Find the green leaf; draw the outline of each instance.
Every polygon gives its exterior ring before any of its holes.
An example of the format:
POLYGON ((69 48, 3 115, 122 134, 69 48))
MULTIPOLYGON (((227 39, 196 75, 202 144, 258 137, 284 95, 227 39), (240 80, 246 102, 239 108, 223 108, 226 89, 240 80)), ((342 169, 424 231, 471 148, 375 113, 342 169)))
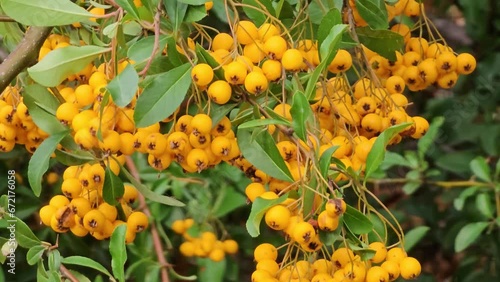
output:
POLYGON ((137 9, 135 5, 133 0, 115 0, 117 4, 125 10, 125 11, 136 19, 140 19, 140 17, 137 9))
POLYGON ((248 232, 251 237, 257 237, 260 233, 260 225, 261 221, 268 209, 274 206, 283 202, 288 198, 288 194, 285 194, 280 197, 276 199, 264 199, 260 197, 257 197, 252 204, 251 211, 246 223, 246 227, 248 232))
POLYGON ((419 187, 423 184, 419 181, 410 181, 403 185, 402 189, 406 195, 410 195, 417 191, 419 187))
POLYGON ((439 131, 444 122, 444 118, 442 117, 437 117, 432 120, 432 121, 427 132, 425 134, 418 142, 417 144, 418 150, 418 155, 420 159, 424 159, 423 158, 429 149, 430 147, 438 136, 437 136, 440 131, 439 131))
POLYGON ((259 129, 252 131, 245 129, 237 131, 237 139, 239 147, 243 155, 250 163, 270 176, 286 181, 293 182, 293 179, 289 170, 280 154, 272 137, 267 130, 259 129))
POLYGON ((398 166, 411 167, 411 163, 405 158, 399 154, 389 151, 387 151, 384 158, 383 162, 380 165, 381 169, 386 170, 394 166, 398 166))
POLYGON ((191 5, 202 5, 209 1, 210 0, 176 0, 179 2, 191 5))
POLYGON ((405 251, 409 252, 427 233, 430 229, 430 227, 426 226, 418 226, 407 232, 405 236, 404 237, 404 247, 405 251))
POLYGON ((473 187, 469 187, 462 191, 458 197, 454 199, 453 204, 456 210, 460 211, 463 209, 466 199, 476 194, 479 189, 480 191, 480 187, 476 186, 471 186, 473 187))
MULTIPOLYGON (((38 245, 41 245, 41 241, 35 235, 32 231, 30 227, 20 219, 16 217, 15 218, 16 222, 15 223, 15 233, 16 237, 15 238, 19 245, 20 246, 24 248, 31 248, 38 245)), ((11 224, 9 221, 9 225, 11 224)))
MULTIPOLYGON (((78 280, 76 281, 83 282, 91 282, 91 280, 87 277, 81 273, 74 270, 69 270, 69 272, 78 280)), ((94 282, 98 282, 97 278, 94 282)))
MULTIPOLYGON (((62 263, 66 265, 77 265, 94 269, 108 276, 109 277, 113 277, 109 271, 103 266, 99 263, 87 257, 79 256, 69 256, 71 257, 66 257, 62 259, 62 263)), ((117 227, 117 229, 119 228, 125 225, 121 225, 117 227)))
POLYGON ((453 172, 459 174, 466 174, 470 173, 470 163, 473 159, 477 157, 477 151, 466 151, 462 150, 460 151, 456 151, 447 153, 440 156, 436 158, 435 163, 436 166, 444 170, 453 172))
POLYGON ((491 194, 486 193, 481 193, 476 196, 476 207, 486 218, 490 219, 494 218, 494 208, 492 203, 493 199, 491 194))
POLYGON ((266 11, 273 16, 277 15, 270 0, 243 0, 242 3, 246 6, 243 6, 243 10, 248 17, 254 22, 257 27, 261 25, 266 22, 267 18, 266 11))
MULTIPOLYGON (((302 194, 303 200, 302 213, 307 216, 313 212, 313 208, 317 208, 319 207, 314 207, 314 201, 316 194, 316 192, 311 189, 305 189, 305 191, 303 191, 303 196, 302 194)), ((310 180, 309 187, 317 187, 318 185, 318 181, 316 177, 315 177, 310 180)))
POLYGON ((105 176, 103 186, 103 197, 104 201, 111 205, 116 205, 119 203, 119 199, 123 196, 124 190, 124 185, 122 181, 118 176, 113 173, 108 166, 105 171, 105 176))
POLYGON ((182 65, 182 64, 186 63, 185 56, 181 55, 177 49, 177 45, 174 37, 173 36, 169 36, 166 41, 167 47, 167 57, 172 64, 176 66, 182 65))
POLYGON ((365 176, 365 181, 369 178, 372 173, 377 170, 380 165, 385 157, 386 146, 394 136, 405 129, 410 123, 403 123, 401 124, 395 125, 388 128, 379 135, 373 145, 367 157, 366 163, 365 176))
POLYGON ((399 34, 395 32, 388 30, 373 30, 368 27, 360 27, 355 29, 360 42, 360 43, 369 49, 375 52, 391 61, 395 61, 397 57, 396 56, 395 51, 399 51, 403 48, 404 42, 404 38, 399 34))
POLYGON ((70 152, 62 150, 56 150, 55 152, 57 161, 67 166, 77 165, 81 165, 89 162, 95 160, 95 158, 90 152, 81 150, 77 151, 70 152))
POLYGON ((226 259, 218 262, 213 261, 208 258, 197 258, 196 262, 198 266, 198 281, 203 282, 223 282, 225 276, 227 263, 226 259))
POLYGON ((51 250, 50 250, 47 255, 48 255, 48 262, 49 270, 59 270, 61 265, 61 260, 62 258, 60 254, 59 250, 55 249, 51 250))
POLYGON ((23 94, 24 100, 23 100, 27 107, 34 123, 40 128, 46 132, 52 134, 66 130, 67 128, 59 122, 59 121, 55 116, 57 109, 60 104, 56 97, 43 86, 37 84, 27 85, 23 94))
POLYGON ((314 128, 314 115, 310 105, 309 104, 308 100, 300 90, 293 95, 292 100, 292 105, 290 111, 291 115, 295 118, 292 121, 292 126, 295 132, 299 138, 306 142, 307 142, 307 129, 314 128))
POLYGON ((164 119, 171 115, 180 105, 184 99, 191 84, 191 75, 190 77, 191 65, 187 63, 155 77, 152 82, 145 87, 142 93, 137 100, 134 116, 135 123, 138 128, 148 126, 164 119))
POLYGON ((49 166, 49 162, 52 154, 55 150, 57 146, 63 138, 69 134, 68 130, 50 136, 42 142, 35 152, 31 158, 29 162, 28 169, 28 179, 34 194, 39 198, 41 191, 42 177, 47 170, 49 166))
POLYGON ((320 51, 321 61, 319 65, 315 68, 311 75, 306 86, 305 95, 309 101, 314 98, 316 89, 316 84, 318 80, 328 65, 334 57, 339 47, 342 37, 342 35, 346 29, 348 25, 341 24, 333 26, 329 31, 328 35, 323 41, 320 47, 320 51))
POLYGON ((272 124, 274 125, 278 124, 279 125, 290 126, 290 122, 287 120, 281 120, 269 118, 265 118, 267 119, 255 119, 245 122, 238 126, 239 129, 245 129, 257 127, 262 126, 267 126, 272 124))
MULTIPOLYGON (((141 39, 131 45, 127 52, 127 56, 137 64, 141 64, 150 58, 153 52, 154 46, 154 36, 150 36, 141 39)), ((160 35, 159 40, 159 50, 163 50, 166 44, 169 37, 164 35, 160 35)))
POLYGON ((42 245, 35 245, 29 249, 26 256, 28 264, 30 265, 34 265, 38 263, 40 260, 46 248, 42 245))
POLYGON ((388 16, 384 0, 358 0, 355 4, 358 11, 362 18, 366 21, 370 28, 375 29, 382 29, 380 30, 388 29, 389 26, 388 21, 388 16))
POLYGON ((229 186, 222 186, 218 191, 217 201, 213 204, 212 213, 214 217, 219 218, 227 214, 236 209, 245 205, 246 203, 246 197, 242 193, 237 191, 229 186))
POLYGON ((209 115, 211 117, 213 125, 214 126, 220 122, 225 116, 231 112, 231 110, 235 108, 239 104, 235 103, 227 103, 223 105, 220 105, 213 103, 210 106, 211 109, 209 115))
POLYGON ((342 16, 339 10, 335 8, 332 8, 321 20, 321 22, 318 28, 317 37, 318 42, 318 46, 321 46, 323 42, 328 36, 330 32, 335 25, 343 23, 342 22, 342 16))
POLYGON ((53 0, 49 1, 41 0, 2 0, 1 5, 4 11, 7 15, 23 25, 38 26, 54 26, 67 25, 75 22, 79 22, 89 20, 93 15, 81 7, 70 1, 64 0, 53 0))
POLYGON ((111 80, 107 86, 107 89, 110 93, 112 97, 115 104, 120 107, 124 107, 128 105, 132 100, 136 93, 138 88, 139 77, 136 71, 132 65, 128 64, 123 71, 119 74, 112 80, 111 80))
POLYGON ((492 182, 491 175, 491 171, 489 166, 484 157, 480 156, 478 156, 470 162, 470 168, 474 175, 480 179, 487 182, 492 182))
POLYGON ((190 5, 187 10, 183 21, 187 23, 197 22, 201 20, 207 16, 208 14, 204 5, 195 5, 197 6, 190 5))
POLYGON ((343 220, 346 226, 355 234, 364 234, 368 233, 373 229, 373 225, 366 215, 365 215, 353 207, 347 204, 347 209, 343 216, 343 220))
POLYGON ((137 180, 122 166, 121 167, 121 173, 125 175, 127 178, 133 185, 143 196, 149 200, 170 206, 176 206, 180 207, 185 206, 185 204, 174 198, 158 194, 152 191, 137 180))
POLYGON ((84 46, 70 46, 54 50, 48 53, 42 60, 32 67, 28 68, 28 72, 32 79, 40 84, 47 87, 53 87, 57 86, 70 75, 77 73, 100 55, 109 51, 111 49, 102 47, 90 45, 84 46))
POLYGON ((371 213, 367 215, 370 221, 373 225, 373 227, 372 231, 370 231, 368 235, 369 239, 370 242, 379 241, 385 241, 387 237, 387 230, 385 221, 382 220, 379 216, 379 215, 372 213, 371 213))
POLYGON ((321 174, 325 179, 328 178, 328 171, 331 163, 331 159, 333 154, 337 149, 340 146, 332 146, 324 151, 321 156, 319 162, 319 166, 321 174))
POLYGON ((178 32, 180 28, 186 13, 187 9, 189 6, 186 4, 179 1, 177 1, 163 0, 164 5, 165 9, 166 10, 171 23, 172 23, 173 29, 174 32, 178 32))
POLYGON ((125 237, 127 229, 127 226, 122 224, 116 227, 113 232, 111 236, 109 247, 110 253, 112 258, 111 263, 113 273, 115 277, 118 281, 125 281, 125 273, 124 269, 127 258, 127 254, 125 244, 125 237))
POLYGON ((200 45, 196 44, 195 50, 196 56, 198 60, 198 63, 205 63, 209 65, 213 68, 214 72, 214 75, 215 79, 224 79, 224 74, 223 70, 219 65, 215 59, 200 45))
POLYGON ((481 234, 489 225, 489 222, 473 222, 475 223, 470 223, 464 226, 458 233, 455 239, 455 251, 460 252, 466 249, 470 245, 476 241, 476 240, 481 234))

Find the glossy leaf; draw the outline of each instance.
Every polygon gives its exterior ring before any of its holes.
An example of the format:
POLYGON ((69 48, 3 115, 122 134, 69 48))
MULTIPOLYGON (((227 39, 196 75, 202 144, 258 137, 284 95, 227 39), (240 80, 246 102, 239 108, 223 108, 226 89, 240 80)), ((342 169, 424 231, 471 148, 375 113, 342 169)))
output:
POLYGON ((404 247, 405 251, 409 252, 412 248, 420 242, 423 237, 427 234, 430 229, 430 227, 426 226, 418 226, 407 232, 404 237, 404 247))
POLYGON ((47 88, 37 84, 34 84, 26 86, 23 97, 24 97, 24 102, 28 109, 33 121, 36 125, 47 133, 52 134, 63 131, 67 129, 55 116, 55 114, 60 103, 54 95, 47 90, 47 88))
POLYGON ((489 222, 473 222, 475 223, 470 223, 464 226, 458 233, 455 239, 454 247, 456 252, 460 252, 464 250, 477 240, 477 239, 485 229, 489 226, 489 222))
POLYGON ((52 154, 55 150, 57 146, 63 138, 69 134, 68 130, 50 136, 42 142, 35 152, 31 158, 29 162, 28 169, 28 178, 31 188, 36 196, 39 197, 41 192, 42 186, 42 179, 49 166, 49 162, 52 154))
POLYGON ((283 120, 268 118, 264 119, 256 119, 248 121, 243 123, 238 126, 239 129, 247 129, 262 126, 274 125, 278 124, 279 125, 290 126, 290 122, 286 120, 283 120))
POLYGON ((334 152, 337 150, 339 146, 332 146, 324 151, 320 157, 319 163, 319 167, 321 172, 321 175, 326 179, 328 176, 328 171, 331 163, 331 159, 334 152))
POLYGON ((64 257, 61 262, 65 265, 76 265, 91 268, 100 272, 108 276, 109 277, 113 277, 109 271, 106 268, 96 261, 87 257, 79 256, 71 256, 69 257, 64 257))
POLYGON ((135 123, 137 127, 145 127, 155 123, 164 119, 171 115, 180 105, 184 99, 191 84, 191 75, 190 77, 191 65, 187 63, 155 77, 152 82, 145 87, 142 93, 137 100, 134 116, 135 123))
POLYGON ((204 5, 198 5, 196 6, 190 5, 187 9, 185 16, 183 21, 187 23, 197 22, 201 20, 207 16, 208 14, 204 5))
POLYGON ((388 16, 384 0, 358 0, 355 4, 358 11, 361 16, 367 23, 372 29, 388 29, 389 26, 388 21, 388 16))
POLYGON ((366 215, 365 215, 353 207, 347 204, 347 209, 343 216, 343 220, 344 222, 354 234, 364 234, 368 233, 373 229, 373 225, 366 215))
POLYGON ((128 64, 123 71, 110 81, 106 88, 110 93, 112 97, 115 104, 120 107, 124 107, 128 105, 132 100, 136 93, 138 88, 139 78, 137 73, 132 64, 128 64))
MULTIPOLYGON (((40 239, 38 239, 29 226, 20 219, 16 217, 15 218, 16 222, 15 223, 15 238, 19 246, 23 247, 24 248, 31 248, 38 245, 42 245, 40 239)), ((13 223, 8 223, 11 224, 13 223)))
POLYGON ((67 25, 75 22, 79 22, 89 20, 93 15, 73 2, 65 0, 52 0, 48 1, 42 0, 2 0, 0 3, 5 13, 18 22, 25 25, 38 26, 54 26, 67 25))
POLYGON ((477 177, 482 180, 487 182, 491 182, 491 170, 485 158, 481 156, 478 156, 470 162, 470 168, 476 177, 477 177))
POLYGON ((125 11, 136 19, 140 19, 139 13, 136 6, 135 5, 133 0, 115 0, 117 4, 125 10, 125 11))
POLYGON ((34 265, 38 263, 43 255, 44 252, 46 248, 42 245, 38 245, 31 247, 28 251, 26 257, 27 263, 30 265, 34 265))
MULTIPOLYGON (((143 63, 151 57, 153 51, 154 41, 154 36, 148 36, 150 37, 143 38, 131 45, 127 52, 127 56, 137 64, 143 63)), ((166 44, 169 37, 164 35, 160 35, 159 40, 159 50, 163 50, 166 44)))
POLYGON ((294 117, 292 121, 292 126, 296 135, 301 139, 307 143, 307 128, 314 128, 314 115, 310 105, 309 104, 308 99, 304 96, 303 92, 299 91, 294 94, 292 98, 292 105, 290 111, 291 115, 294 117))
POLYGON ((462 191, 459 196, 454 199, 453 204, 455 208, 456 209, 460 211, 462 210, 464 206, 467 199, 472 196, 476 194, 480 189, 480 187, 476 186, 471 186, 473 187, 469 187, 462 191))
POLYGON ((82 70, 86 66, 100 55, 109 51, 111 49, 92 45, 88 45, 84 46, 69 46, 52 51, 45 56, 42 60, 32 67, 28 68, 29 75, 38 83, 47 87, 53 87, 57 86, 70 75, 74 74, 82 70))
POLYGON ((380 165, 385 157, 386 146, 394 136, 405 129, 410 123, 402 123, 404 124, 399 124, 388 128, 378 136, 371 149, 367 157, 366 163, 365 176, 365 180, 369 178, 372 173, 377 170, 380 165))
POLYGON ((67 166, 80 165, 87 163, 91 161, 95 160, 95 158, 90 152, 81 150, 83 151, 70 152, 63 150, 56 150, 55 152, 57 161, 67 166))
POLYGON ((328 36, 330 32, 335 25, 343 23, 342 22, 342 16, 339 10, 335 8, 332 8, 321 20, 321 22, 318 28, 318 32, 317 38, 318 42, 318 46, 321 46, 323 42, 328 36))
POLYGON ((493 194, 483 193, 481 193, 476 196, 476 208, 480 211, 482 215, 489 219, 494 218, 494 214, 495 210, 493 204, 493 194))
POLYGON ((113 173, 108 166, 105 171, 105 176, 103 186, 103 197, 104 201, 111 205, 115 205, 119 203, 119 199, 123 196, 124 190, 124 185, 122 181, 118 176, 113 173))
POLYGON ((395 51, 399 51, 402 50, 404 43, 404 38, 399 34, 395 32, 388 30, 373 30, 368 27, 360 27, 355 29, 360 42, 360 43, 369 49, 377 53, 391 61, 395 61, 397 57, 396 56, 395 51))
POLYGON ((285 194, 280 197, 276 199, 268 200, 270 199, 264 199, 260 197, 257 197, 252 204, 251 211, 246 223, 246 227, 248 232, 250 236, 255 237, 259 236, 260 232, 260 224, 262 219, 269 208, 283 202, 288 198, 288 194, 285 194))
POLYGON ((385 221, 382 220, 377 214, 371 213, 367 215, 367 216, 370 221, 373 225, 373 229, 369 232, 368 237, 370 242, 377 241, 385 241, 387 237, 387 227, 385 221))
POLYGON ((113 273, 115 277, 118 281, 125 281, 125 264, 127 260, 127 253, 125 245, 125 237, 127 229, 127 225, 121 224, 115 228, 111 236, 109 247, 110 252, 111 256, 111 264, 113 273))
POLYGON ((239 147, 244 157, 257 168, 270 176, 274 177, 281 180, 292 182, 293 179, 289 170, 280 154, 272 137, 267 130, 258 129, 254 130, 252 135, 252 131, 245 129, 239 129, 237 132, 237 139, 239 147))
POLYGON ((442 117, 437 117, 432 120, 432 121, 429 127, 429 128, 423 137, 419 139, 418 144, 417 142, 418 152, 418 156, 422 159, 428 151, 430 147, 439 136, 437 135, 440 133, 440 129, 444 122, 444 118, 442 117))
POLYGON ((180 28, 186 14, 187 8, 189 7, 188 4, 179 1, 163 0, 164 5, 165 9, 166 10, 174 31, 175 32, 179 31, 180 28))
POLYGON ((133 185, 145 198, 151 201, 160 203, 165 205, 172 206, 176 206, 180 207, 185 206, 185 204, 174 198, 158 194, 154 192, 145 186, 137 180, 122 166, 120 171, 133 185))

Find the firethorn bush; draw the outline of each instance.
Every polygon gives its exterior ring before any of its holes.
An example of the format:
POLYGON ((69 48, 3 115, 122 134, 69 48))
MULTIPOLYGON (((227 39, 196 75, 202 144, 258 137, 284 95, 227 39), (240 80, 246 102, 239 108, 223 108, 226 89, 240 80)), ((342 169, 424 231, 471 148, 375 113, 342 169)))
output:
MULTIPOLYGON (((171 281, 290 281, 383 282, 418 279, 424 270, 421 260, 409 252, 430 230, 425 226, 417 226, 408 232, 399 215, 391 210, 376 186, 384 181, 390 184, 390 167, 412 168, 401 189, 409 196, 425 183, 446 187, 456 187, 458 182, 422 178, 436 175, 420 165, 442 126, 443 118, 428 119, 416 108, 412 99, 429 91, 450 91, 463 77, 474 73, 478 64, 474 55, 451 47, 427 15, 423 2, 414 0, 298 1, 245 0, 241 1, 165 0, 41 1, 3 0, 0 6, 7 22, 2 30, 5 43, 16 43, 0 68, 0 151, 6 160, 8 184, 0 204, 0 214, 7 235, 2 240, 2 260, 7 268, 5 279, 24 281, 171 281), (387 149, 416 145, 414 161, 387 149), (15 205, 29 203, 30 208, 21 212, 15 205), (21 263, 33 270, 21 274, 21 263)), ((477 200, 487 218, 463 226, 455 238, 455 249, 460 252, 473 243, 483 231, 498 232, 498 164, 496 174, 490 172, 491 159, 479 157, 470 162, 473 178, 464 182, 485 194, 477 200), (491 206, 495 196, 496 210, 491 206)))

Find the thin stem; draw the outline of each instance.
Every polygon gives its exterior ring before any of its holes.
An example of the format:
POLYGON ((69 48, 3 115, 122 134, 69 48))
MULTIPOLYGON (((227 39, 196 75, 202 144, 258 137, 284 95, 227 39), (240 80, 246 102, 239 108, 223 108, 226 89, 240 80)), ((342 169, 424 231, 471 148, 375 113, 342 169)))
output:
MULTIPOLYGON (((153 220, 151 223, 151 235, 153 242, 154 247, 157 257, 158 261, 161 266, 161 281, 165 282, 169 282, 169 278, 167 268, 171 266, 165 259, 163 247, 160 238, 156 225, 153 220)), ((126 159, 126 163, 129 170, 133 177, 140 183, 140 176, 136 166, 131 157, 127 156, 126 159)), ((145 215, 149 218, 153 218, 152 217, 151 213, 143 195, 139 192, 139 202, 145 215)))
POLYGON ((63 276, 64 277, 73 282, 77 282, 79 281, 66 267, 62 264, 61 263, 59 270, 60 268, 60 271, 63 276))
POLYGON ((145 76, 150 67, 155 56, 159 49, 159 44, 160 28, 161 24, 160 21, 162 5, 162 1, 159 1, 157 8, 157 9, 154 20, 154 43, 152 53, 145 66, 142 71, 138 74, 141 76, 145 76))

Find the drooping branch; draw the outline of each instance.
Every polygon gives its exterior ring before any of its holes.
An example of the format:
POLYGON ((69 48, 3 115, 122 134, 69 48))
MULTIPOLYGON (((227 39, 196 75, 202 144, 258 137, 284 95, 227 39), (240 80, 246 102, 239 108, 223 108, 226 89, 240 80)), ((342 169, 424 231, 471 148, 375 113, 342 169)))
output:
POLYGON ((36 63, 39 51, 44 41, 48 37, 53 27, 35 27, 33 26, 29 28, 24 37, 13 52, 9 54, 5 60, 0 65, 0 92, 2 92, 16 76, 26 68, 36 63))

